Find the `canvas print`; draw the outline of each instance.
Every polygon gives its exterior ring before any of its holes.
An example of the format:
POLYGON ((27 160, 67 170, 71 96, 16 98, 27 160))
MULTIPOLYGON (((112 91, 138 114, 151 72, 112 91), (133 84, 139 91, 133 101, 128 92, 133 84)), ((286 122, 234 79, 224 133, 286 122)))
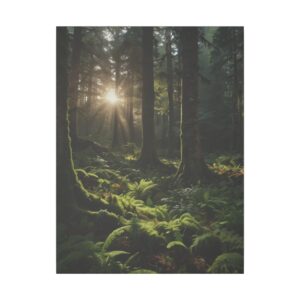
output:
POLYGON ((57 137, 57 188, 56 261, 57 273, 203 273, 244 273, 244 198, 243 193, 244 171, 244 127, 244 31, 242 27, 119 27, 56 27, 57 137))

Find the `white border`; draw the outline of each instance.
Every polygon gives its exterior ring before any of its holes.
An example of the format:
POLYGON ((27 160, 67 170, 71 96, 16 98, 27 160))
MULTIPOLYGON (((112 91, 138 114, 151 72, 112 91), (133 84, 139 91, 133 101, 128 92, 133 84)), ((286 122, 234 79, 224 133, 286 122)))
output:
POLYGON ((9 1, 1 5, 1 45, 0 49, 1 115, 0 119, 1 137, 1 215, 0 219, 1 241, 1 299, 91 299, 103 297, 133 299, 182 299, 186 298, 223 299, 299 299, 299 292, 297 288, 299 264, 299 176, 299 64, 299 11, 296 1, 161 1, 103 1, 29 1, 9 1), (245 26, 246 175, 246 275, 55 275, 55 25, 111 25, 161 25, 227 26, 234 25, 245 26))

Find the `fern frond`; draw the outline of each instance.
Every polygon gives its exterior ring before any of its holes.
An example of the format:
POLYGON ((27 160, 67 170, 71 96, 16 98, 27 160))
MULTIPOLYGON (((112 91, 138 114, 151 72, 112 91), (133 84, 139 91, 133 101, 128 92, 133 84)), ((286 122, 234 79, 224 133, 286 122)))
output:
POLYGON ((127 226, 120 227, 111 232, 106 239, 103 245, 103 250, 105 251, 110 247, 114 240, 121 236, 126 232, 127 232, 130 227, 131 226, 125 225, 127 226))
POLYGON ((179 241, 173 241, 168 243, 166 248, 168 249, 177 248, 182 248, 187 249, 186 245, 183 242, 179 241))
POLYGON ((241 254, 237 253, 224 253, 216 258, 213 263, 208 270, 209 273, 243 273, 243 257, 241 254))

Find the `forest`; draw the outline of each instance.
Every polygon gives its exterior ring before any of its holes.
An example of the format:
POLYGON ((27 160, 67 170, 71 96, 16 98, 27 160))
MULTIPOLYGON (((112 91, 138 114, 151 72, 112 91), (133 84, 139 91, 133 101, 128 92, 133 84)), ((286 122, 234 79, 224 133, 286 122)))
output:
POLYGON ((57 149, 56 257, 57 273, 244 273, 244 32, 243 27, 57 27, 56 31, 57 149))

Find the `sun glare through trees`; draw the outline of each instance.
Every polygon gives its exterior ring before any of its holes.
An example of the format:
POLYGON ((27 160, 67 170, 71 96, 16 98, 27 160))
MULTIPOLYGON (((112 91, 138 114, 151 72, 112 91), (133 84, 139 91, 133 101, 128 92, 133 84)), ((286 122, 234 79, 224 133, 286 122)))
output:
POLYGON ((108 103, 113 104, 113 105, 118 103, 120 100, 115 91, 116 90, 111 89, 107 91, 105 95, 105 99, 108 103))

